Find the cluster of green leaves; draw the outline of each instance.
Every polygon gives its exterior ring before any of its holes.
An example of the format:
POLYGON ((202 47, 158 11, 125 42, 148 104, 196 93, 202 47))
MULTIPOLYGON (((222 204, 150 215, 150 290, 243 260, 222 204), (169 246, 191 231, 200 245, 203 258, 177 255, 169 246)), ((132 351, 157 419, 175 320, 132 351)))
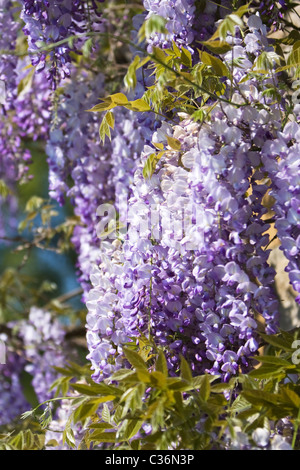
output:
POLYGON ((21 251, 29 248, 33 245, 39 248, 51 250, 60 253, 72 249, 71 238, 74 227, 80 223, 80 221, 78 217, 71 215, 67 217, 62 223, 54 224, 60 215, 57 209, 57 205, 51 201, 45 199, 41 197, 34 195, 26 203, 24 211, 26 215, 25 218, 20 221, 18 229, 20 233, 30 234, 30 240, 25 240, 23 244, 21 242, 16 250, 21 251))
MULTIPOLYGON (((178 376, 169 376, 165 355, 162 350, 155 354, 145 354, 142 348, 138 350, 124 348, 125 355, 131 367, 117 370, 111 377, 97 384, 90 378, 90 372, 87 367, 80 367, 73 363, 62 369, 57 370, 63 375, 52 385, 56 390, 54 401, 68 397, 72 402, 73 409, 62 435, 63 442, 71 448, 84 449, 136 450, 166 450, 171 448, 177 450, 186 449, 197 450, 224 449, 229 438, 234 438, 236 426, 252 440, 252 432, 258 428, 264 428, 275 433, 283 418, 288 419, 290 423, 290 433, 289 440, 295 450, 300 448, 300 437, 298 431, 300 420, 300 383, 299 379, 300 367, 299 329, 292 332, 281 331, 278 335, 264 335, 265 353, 255 357, 258 366, 248 374, 239 374, 231 378, 228 383, 222 383, 218 377, 205 374, 194 377, 186 360, 182 357, 178 376), (80 444, 77 443, 73 429, 79 422, 83 430, 80 444)), ((0 438, 1 445, 16 448, 41 445, 43 435, 51 420, 47 409, 37 415, 38 407, 24 415, 28 423, 28 428, 15 435, 5 435, 0 438), (33 429, 30 416, 35 418, 33 429)), ((56 446, 57 442, 52 441, 49 445, 56 446)))

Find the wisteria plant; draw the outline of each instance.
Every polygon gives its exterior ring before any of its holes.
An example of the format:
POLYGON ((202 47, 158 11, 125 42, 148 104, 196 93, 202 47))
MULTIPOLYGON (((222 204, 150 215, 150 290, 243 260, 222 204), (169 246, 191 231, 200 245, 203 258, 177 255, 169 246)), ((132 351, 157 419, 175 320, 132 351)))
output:
POLYGON ((300 297, 300 7, 299 1, 149 0, 131 2, 101 0, 0 0, 0 236, 1 240, 0 311, 0 449, 35 450, 300 450, 300 341, 299 337, 300 297), (57 282, 68 286, 68 262, 77 286, 69 291, 57 282), (287 297, 296 316, 286 329, 287 297), (50 273, 45 263, 49 256, 60 260, 50 273))

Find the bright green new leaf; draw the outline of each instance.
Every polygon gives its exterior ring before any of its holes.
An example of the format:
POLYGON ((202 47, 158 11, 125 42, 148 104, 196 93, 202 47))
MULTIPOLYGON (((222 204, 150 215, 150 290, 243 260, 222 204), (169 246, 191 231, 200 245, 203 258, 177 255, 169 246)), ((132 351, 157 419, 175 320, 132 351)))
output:
POLYGON ((138 369, 137 370, 137 375, 139 380, 144 383, 150 383, 151 381, 151 377, 149 372, 144 369, 140 368, 138 369))
POLYGON ((151 109, 149 105, 145 100, 141 99, 136 99, 138 100, 131 101, 126 104, 125 107, 133 111, 138 112, 142 112, 151 111, 151 109))
POLYGON ((105 116, 106 121, 110 128, 114 129, 114 125, 115 121, 114 114, 112 112, 108 111, 105 116))
POLYGON ((99 131, 100 141, 102 141, 104 144, 106 136, 111 140, 111 134, 109 125, 106 118, 107 115, 105 115, 100 125, 99 131))
POLYGON ((166 135, 168 145, 174 150, 178 150, 177 151, 181 149, 181 144, 179 140, 170 136, 166 135))
POLYGON ((210 395, 210 390, 211 390, 209 377, 206 375, 204 375, 202 383, 200 385, 199 390, 199 394, 202 400, 206 402, 208 399, 210 395))
POLYGON ((133 89, 135 88, 137 83, 136 72, 139 68, 143 67, 150 59, 148 56, 142 59, 137 55, 134 58, 133 62, 129 65, 128 70, 124 78, 124 83, 126 87, 127 90, 133 89))
POLYGON ((154 153, 150 154, 147 160, 143 169, 143 175, 145 179, 150 178, 153 174, 156 168, 156 166, 158 162, 161 158, 164 155, 165 151, 160 151, 162 152, 154 153))
POLYGON ((136 71, 140 62, 140 56, 136 55, 132 63, 129 65, 128 70, 124 78, 124 83, 126 87, 126 89, 130 90, 135 88, 137 83, 136 75, 136 71))
POLYGON ((124 106, 122 105, 126 105, 128 102, 128 98, 122 93, 118 93, 114 94, 109 96, 109 97, 114 104, 124 106))
POLYGON ((87 110, 89 112, 102 112, 113 108, 116 107, 116 104, 112 102, 111 98, 109 97, 104 99, 103 98, 102 102, 96 105, 92 108, 87 110))

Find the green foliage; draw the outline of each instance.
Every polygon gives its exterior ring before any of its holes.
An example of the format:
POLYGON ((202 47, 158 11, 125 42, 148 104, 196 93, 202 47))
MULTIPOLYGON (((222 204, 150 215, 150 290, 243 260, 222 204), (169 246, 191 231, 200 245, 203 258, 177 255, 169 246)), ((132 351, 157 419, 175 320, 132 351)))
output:
MULTIPOLYGON (((55 368, 62 375, 53 385, 57 396, 51 400, 55 402, 66 398, 72 399, 73 407, 67 425, 62 433, 62 439, 67 447, 81 449, 102 449, 137 450, 141 449, 148 450, 187 449, 196 450, 223 449, 228 436, 234 436, 236 426, 252 440, 252 432, 257 428, 276 429, 282 418, 288 417, 294 430, 291 437, 295 449, 300 449, 300 440, 298 434, 300 402, 300 384, 299 380, 300 366, 295 363, 295 342, 299 336, 299 329, 289 333, 283 331, 276 335, 264 335, 266 354, 254 357, 260 365, 248 374, 238 374, 227 383, 220 382, 219 377, 205 374, 194 377, 187 361, 182 357, 178 376, 169 376, 165 355, 161 349, 154 355, 144 359, 142 349, 124 348, 124 353, 131 367, 117 370, 111 377, 97 384, 91 379, 88 367, 70 363, 64 368, 55 368), (75 442, 73 427, 80 422, 83 429, 81 442, 75 442)), ((44 434, 51 419, 51 412, 48 406, 39 414, 39 406, 23 415, 28 427, 15 434, 0 435, 0 449, 44 449, 44 434)), ((49 442, 49 446, 56 446, 56 442, 49 442)))

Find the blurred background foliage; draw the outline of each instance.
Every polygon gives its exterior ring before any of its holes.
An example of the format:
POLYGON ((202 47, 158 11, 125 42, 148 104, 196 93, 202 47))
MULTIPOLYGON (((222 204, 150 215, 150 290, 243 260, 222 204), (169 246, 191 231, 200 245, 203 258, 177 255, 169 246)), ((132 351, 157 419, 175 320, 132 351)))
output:
POLYGON ((77 323, 84 319, 84 305, 81 301, 81 290, 76 275, 76 254, 70 241, 71 229, 66 235, 62 243, 56 229, 68 218, 73 219, 73 207, 67 199, 65 206, 60 206, 55 200, 49 200, 48 187, 48 166, 42 142, 27 142, 25 147, 30 149, 32 156, 32 163, 30 167, 31 180, 18 187, 18 212, 14 226, 10 228, 8 237, 0 241, 0 323, 27 317, 30 304, 42 307, 50 304, 59 314, 74 312, 73 316, 63 315, 65 322, 77 323), (41 225, 41 214, 36 211, 28 210, 34 205, 38 206, 42 201, 45 206, 44 215, 44 221, 49 229, 49 239, 46 244, 38 246, 33 239, 28 226, 32 222, 35 228, 41 225), (71 308, 66 311, 65 298, 71 308), (27 220, 35 212, 36 213, 31 222, 27 220), (31 296, 27 294, 30 288, 32 288, 31 296), (34 297, 35 302, 31 303, 34 297), (77 317, 77 322, 73 317, 77 317))

